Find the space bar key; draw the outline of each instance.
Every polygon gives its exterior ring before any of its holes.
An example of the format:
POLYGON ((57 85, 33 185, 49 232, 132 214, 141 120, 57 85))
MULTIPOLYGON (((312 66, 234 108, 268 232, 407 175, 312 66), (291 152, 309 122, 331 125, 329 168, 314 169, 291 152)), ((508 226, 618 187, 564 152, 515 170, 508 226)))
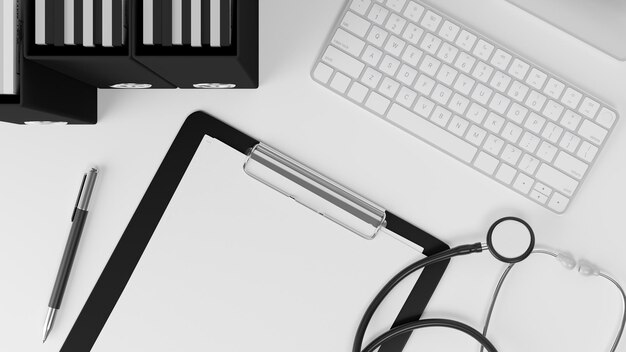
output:
POLYGON ((477 151, 477 148, 434 124, 420 117, 414 113, 396 104, 394 104, 390 109, 387 115, 388 119, 403 128, 414 134, 428 143, 445 151, 450 154, 467 163, 471 163, 477 151))

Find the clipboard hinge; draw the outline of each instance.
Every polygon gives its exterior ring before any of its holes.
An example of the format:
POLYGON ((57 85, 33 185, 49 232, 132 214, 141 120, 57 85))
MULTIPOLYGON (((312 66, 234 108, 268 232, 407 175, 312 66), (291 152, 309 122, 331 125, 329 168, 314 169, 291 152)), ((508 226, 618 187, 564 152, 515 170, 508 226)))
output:
POLYGON ((347 188, 269 146, 260 143, 250 150, 243 170, 250 176, 282 193, 323 216, 367 239, 373 239, 381 228, 385 226, 385 210, 379 206, 347 188))

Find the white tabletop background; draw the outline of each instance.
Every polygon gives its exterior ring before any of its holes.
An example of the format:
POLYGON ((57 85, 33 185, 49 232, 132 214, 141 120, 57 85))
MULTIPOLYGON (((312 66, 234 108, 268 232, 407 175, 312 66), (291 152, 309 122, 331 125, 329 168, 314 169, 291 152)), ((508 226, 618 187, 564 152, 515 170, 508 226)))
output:
MULTIPOLYGON (((591 261, 626 282, 626 232, 624 199, 626 195, 626 127, 620 122, 567 214, 558 217, 317 85, 308 74, 344 2, 337 0, 300 1, 262 0, 260 6, 260 89, 254 90, 208 91, 158 90, 136 91, 99 91, 99 123, 94 126, 38 127, 0 124, 0 329, 0 351, 51 351, 59 348, 183 121, 194 110, 203 110, 276 147, 355 190, 453 245, 482 240, 490 222, 503 215, 518 215, 531 222, 542 246, 566 250, 591 261), (46 306, 69 229, 69 221, 82 171, 92 163, 102 169, 89 217, 60 314, 48 343, 41 345, 41 332, 46 306)), ((616 292, 601 280, 566 273, 550 261, 537 257, 518 270, 505 290, 493 323, 494 342, 504 350, 567 351, 608 350, 617 326, 621 304, 616 292)), ((626 65, 584 44, 502 0, 438 0, 437 6, 482 32, 612 104, 621 115, 626 115, 626 65)), ((490 294, 503 267, 486 255, 458 259, 451 265, 426 315, 459 319, 477 327, 482 324, 490 294)), ((429 331, 421 333, 410 343, 432 350, 476 351, 476 345, 452 332, 429 331)), ((618 351, 626 351, 625 342, 618 351)))

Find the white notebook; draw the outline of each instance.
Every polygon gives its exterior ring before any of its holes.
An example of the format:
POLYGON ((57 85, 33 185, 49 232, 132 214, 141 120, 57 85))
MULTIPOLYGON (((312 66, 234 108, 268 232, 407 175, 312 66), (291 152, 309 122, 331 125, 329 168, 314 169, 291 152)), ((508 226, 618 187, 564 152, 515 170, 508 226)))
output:
MULTIPOLYGON (((366 240, 309 210, 245 174, 242 169, 245 156, 216 140, 205 137, 160 222, 147 248, 98 339, 92 351, 211 351, 230 352, 267 350, 289 352, 349 351, 355 331, 363 312, 382 284, 400 269, 423 255, 388 235, 381 234, 373 240, 366 240)), ((373 332, 380 333, 390 327, 417 278, 419 273, 399 287, 375 317, 367 336, 368 341, 373 332)))

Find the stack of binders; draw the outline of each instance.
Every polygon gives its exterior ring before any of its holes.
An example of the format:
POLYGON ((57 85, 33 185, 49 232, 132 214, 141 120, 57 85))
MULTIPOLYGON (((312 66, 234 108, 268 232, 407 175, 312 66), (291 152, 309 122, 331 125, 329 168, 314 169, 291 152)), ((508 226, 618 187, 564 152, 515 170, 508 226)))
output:
POLYGON ((1 0, 0 15, 2 22, 0 29, 0 120, 17 123, 43 121, 94 124, 97 120, 97 88, 258 88, 258 0, 1 0))

